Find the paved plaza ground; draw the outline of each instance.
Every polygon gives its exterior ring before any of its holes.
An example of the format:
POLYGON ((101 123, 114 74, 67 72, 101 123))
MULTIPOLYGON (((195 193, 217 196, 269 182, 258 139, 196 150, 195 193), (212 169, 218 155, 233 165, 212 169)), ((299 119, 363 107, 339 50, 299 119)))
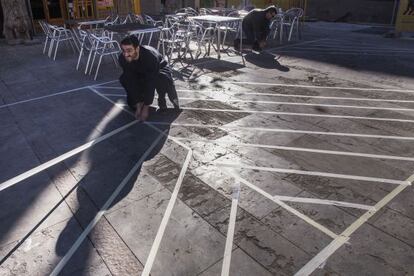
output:
POLYGON ((11 47, 0 43, 0 275, 188 275, 238 275, 414 275, 414 207, 412 182, 414 177, 414 40, 388 39, 368 31, 370 27, 348 24, 308 23, 301 41, 281 45, 273 44, 261 53, 247 53, 245 67, 240 56, 223 54, 222 59, 206 58, 187 66, 178 62, 175 66, 176 83, 182 110, 159 113, 154 109, 148 122, 138 123, 125 105, 125 92, 118 82, 120 71, 107 59, 96 82, 76 69, 77 56, 62 47, 55 62, 42 54, 42 44, 11 47))

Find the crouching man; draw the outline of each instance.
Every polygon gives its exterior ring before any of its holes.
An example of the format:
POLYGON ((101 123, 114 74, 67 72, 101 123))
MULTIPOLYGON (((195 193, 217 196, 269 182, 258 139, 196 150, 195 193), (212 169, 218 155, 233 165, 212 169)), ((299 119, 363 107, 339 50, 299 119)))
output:
POLYGON ((157 90, 158 96, 158 104, 160 112, 167 109, 165 97, 167 94, 175 109, 179 109, 179 106, 177 94, 172 76, 172 71, 169 67, 167 62, 159 52, 154 48, 150 46, 140 46, 138 39, 134 36, 128 36, 121 41, 122 54, 119 57, 119 62, 123 70, 123 72, 120 78, 120 82, 125 89, 127 94, 127 102, 130 108, 134 110, 136 119, 140 121, 146 121, 149 115, 149 108, 153 101, 155 90, 157 90))

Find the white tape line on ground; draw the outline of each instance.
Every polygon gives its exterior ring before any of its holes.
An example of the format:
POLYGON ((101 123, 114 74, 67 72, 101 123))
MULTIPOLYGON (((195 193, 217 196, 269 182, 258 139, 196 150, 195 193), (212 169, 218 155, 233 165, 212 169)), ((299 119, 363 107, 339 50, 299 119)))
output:
POLYGON ((414 93, 414 90, 406 89, 399 89, 377 88, 368 88, 346 87, 342 87, 324 86, 306 85, 284 84, 278 83, 256 82, 252 82, 230 81, 225 81, 224 83, 238 84, 242 84, 268 86, 292 87, 304 88, 325 89, 347 90, 364 91, 369 91, 388 92, 386 91, 393 92, 410 93, 414 93))
MULTIPOLYGON (((346 229, 335 239, 326 247, 313 258, 303 267, 294 275, 296 276, 306 276, 310 275, 319 267, 328 260, 328 258, 334 254, 337 250, 349 240, 351 235, 386 205, 407 188, 404 184, 397 187, 375 205, 375 209, 368 211, 358 219, 346 229)), ((414 174, 407 178, 406 182, 412 183, 414 180, 414 174)))
POLYGON ((381 139, 402 140, 414 141, 414 137, 404 136, 398 136, 376 135, 367 134, 349 133, 332 132, 312 131, 303 130, 283 129, 267 127, 254 127, 234 125, 220 125, 202 124, 180 123, 170 123, 150 121, 148 124, 159 125, 170 125, 180 127, 185 127, 208 128, 218 128, 224 130, 234 129, 237 130, 253 131, 270 132, 288 133, 303 134, 317 135, 338 136, 350 137, 367 138, 381 139))
POLYGON ((179 107, 183 110, 205 111, 218 112, 240 113, 263 114, 281 115, 286 116, 294 116, 309 117, 332 118, 344 119, 367 120, 392 122, 410 123, 414 123, 414 120, 408 119, 397 119, 393 118, 373 117, 357 116, 345 115, 329 115, 325 114, 303 113, 288 112, 268 111, 253 110, 239 109, 219 109, 205 108, 183 107, 179 107))
MULTIPOLYGON (((119 108, 123 111, 135 118, 135 114, 129 110, 123 107, 127 106, 124 104, 120 104, 112 100, 98 91, 92 87, 87 87, 97 95, 109 102, 113 104, 119 108)), ((192 150, 190 148, 176 139, 168 135, 167 138, 171 140, 177 144, 188 150, 192 150)), ((162 131, 153 125, 153 124, 146 122, 143 123, 148 126, 154 130, 160 133, 162 131)), ((166 123, 169 125, 172 123, 166 123)))
POLYGON ((412 157, 386 155, 370 154, 354 152, 337 151, 316 149, 309 148, 293 147, 282 146, 261 144, 241 143, 236 143, 224 141, 222 142, 217 140, 199 139, 195 139, 180 137, 173 137, 178 140, 185 141, 200 143, 211 143, 219 145, 223 145, 223 144, 227 147, 245 147, 264 148, 291 151, 305 152, 325 154, 334 155, 338 155, 358 157, 379 159, 390 160, 407 161, 414 162, 414 158, 412 157))
POLYGON ((290 50, 311 51, 310 52, 314 50, 321 51, 330 51, 353 52, 358 53, 356 52, 363 53, 385 53, 383 54, 390 53, 399 53, 414 54, 414 51, 409 49, 380 49, 372 48, 354 47, 350 48, 342 47, 334 47, 326 46, 326 47, 317 45, 319 46, 315 47, 292 47, 290 50))
MULTIPOLYGON (((387 107, 365 106, 343 105, 322 104, 314 103, 307 103, 287 102, 273 101, 251 100, 237 100, 227 99, 223 102, 230 103, 249 103, 266 104, 283 105, 306 106, 318 107, 341 108, 359 109, 374 110, 400 111, 404 111, 413 112, 414 109, 410 108, 399 108, 387 107)), ((179 99, 186 100, 190 100, 197 101, 195 100, 208 101, 220 101, 222 100, 211 98, 196 98, 182 97, 179 99)))
MULTIPOLYGON (((261 96, 279 97, 294 98, 318 99, 339 100, 359 101, 378 102, 385 102, 406 103, 414 103, 414 100, 406 100, 384 99, 363 98, 361 97, 345 97, 323 96, 314 96, 310 95, 292 94, 271 93, 251 92, 244 92, 234 91, 234 93, 228 94, 223 95, 230 96, 248 95, 261 96)), ((203 93, 218 94, 223 93, 223 91, 207 90, 193 90, 177 89, 177 92, 192 92, 193 94, 198 93, 203 93)), ((230 89, 224 92, 232 92, 230 89)))
POLYGON ((376 53, 356 52, 353 53, 349 52, 341 52, 329 51, 331 52, 321 50, 319 51, 308 51, 291 49, 289 50, 285 50, 278 52, 279 56, 281 54, 290 54, 288 53, 295 54, 300 54, 304 55, 311 54, 317 55, 315 54, 324 55, 342 55, 359 56, 363 57, 364 56, 374 56, 391 57, 395 57, 406 58, 407 54, 399 53, 376 53))
MULTIPOLYGON (((90 86, 85 86, 83 87, 77 88, 51 94, 47 95, 20 101, 12 103, 6 104, 0 106, 0 109, 24 103, 45 99, 47 98, 65 94, 79 91, 83 89, 86 89, 90 86)), ((115 81, 108 81, 110 82, 105 82, 101 84, 106 84, 115 81)))
POLYGON ((102 95, 110 97, 111 96, 122 97, 126 97, 126 95, 122 94, 102 94, 102 95))
POLYGON ((237 216, 237 212, 240 190, 240 185, 237 181, 233 188, 231 209, 229 221, 227 234, 226 239, 225 250, 223 258, 223 262, 221 276, 228 276, 230 273, 231 257, 233 248, 233 244, 235 229, 236 220, 237 216))
POLYGON ((329 200, 313 198, 292 197, 286 196, 281 196, 277 195, 272 198, 274 198, 280 200, 284 202, 288 201, 289 202, 305 203, 312 204, 325 205, 329 205, 348 208, 352 208, 366 210, 373 210, 374 206, 353 203, 340 201, 329 200))
MULTIPOLYGON (((147 125, 162 135, 163 135, 177 144, 188 150, 186 158, 172 194, 165 213, 162 220, 156 236, 152 246, 141 276, 148 276, 150 272, 157 253, 167 225, 173 208, 175 204, 178 194, 180 188, 184 177, 187 170, 192 157, 192 152, 191 148, 170 136, 166 134, 156 127, 145 122, 143 123, 147 125)), ((136 116, 131 111, 124 108, 120 105, 103 95, 98 91, 91 87, 89 87, 94 93, 106 100, 110 102, 132 116, 136 116)))
POLYGON ((248 181, 244 179, 237 174, 231 170, 226 169, 219 166, 217 167, 220 169, 243 184, 262 195, 270 200, 271 200, 289 212, 295 215, 306 222, 327 235, 334 239, 338 237, 335 233, 300 212, 274 197, 258 187, 252 184, 248 181))
POLYGON ((95 88, 102 89, 109 89, 120 90, 124 90, 124 88, 122 87, 117 87, 103 86, 98 86, 95 88))
POLYGON ((289 174, 294 174, 303 175, 324 177, 342 179, 354 180, 371 182, 391 184, 398 185, 411 185, 411 183, 406 181, 374 177, 370 177, 354 175, 343 174, 329 173, 314 171, 309 171, 290 169, 277 168, 267 167, 251 166, 243 164, 237 164, 221 162, 216 162, 211 163, 217 166, 221 166, 226 167, 240 169, 246 169, 273 172, 289 174))
POLYGON ((165 230, 171 215, 174 206, 184 177, 187 170, 192 157, 192 152, 193 151, 189 150, 181 170, 169 202, 166 210, 163 217, 152 246, 148 257, 145 264, 143 271, 141 275, 144 276, 149 276, 151 270, 162 239, 164 235, 165 230))
POLYGON ((127 124, 106 134, 101 136, 82 145, 55 158, 27 171, 0 184, 0 191, 12 186, 25 179, 29 178, 29 177, 38 173, 54 165, 75 155, 103 141, 128 128, 136 124, 138 122, 136 121, 127 124))
POLYGON ((100 210, 95 216, 94 218, 88 225, 65 255, 59 262, 50 275, 53 276, 57 276, 61 271, 91 231, 99 221, 111 205, 112 203, 132 177, 149 155, 158 143, 163 136, 162 134, 159 134, 155 141, 151 145, 145 152, 123 180, 116 189, 111 195, 100 210))

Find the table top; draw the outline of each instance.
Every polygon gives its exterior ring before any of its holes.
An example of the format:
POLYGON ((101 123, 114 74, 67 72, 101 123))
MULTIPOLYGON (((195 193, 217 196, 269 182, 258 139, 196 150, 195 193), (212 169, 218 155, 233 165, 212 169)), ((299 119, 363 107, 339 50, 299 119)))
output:
POLYGON ((152 25, 148 25, 139 23, 126 23, 128 24, 124 24, 105 26, 104 29, 113 32, 122 33, 126 33, 144 31, 149 31, 147 32, 153 31, 157 31, 160 29, 157 27, 152 25))
POLYGON ((89 25, 102 24, 106 22, 106 19, 96 19, 92 20, 78 19, 67 19, 63 22, 66 24, 75 25, 73 24, 84 25, 89 25))
POLYGON ((242 18, 236 17, 232 17, 213 15, 201 15, 203 16, 198 16, 188 17, 191 19, 201 21, 206 21, 219 23, 221 22, 240 21, 242 20, 242 18))

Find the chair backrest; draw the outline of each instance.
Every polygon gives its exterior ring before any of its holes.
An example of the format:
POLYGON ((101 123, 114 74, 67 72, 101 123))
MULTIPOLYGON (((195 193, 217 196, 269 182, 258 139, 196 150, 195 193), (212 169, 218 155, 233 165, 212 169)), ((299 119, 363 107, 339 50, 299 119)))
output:
POLYGON ((232 11, 226 15, 229 17, 240 17, 239 11, 235 10, 237 11, 232 11))
POLYGON ((206 8, 200 8, 199 10, 199 14, 201 15, 205 15, 212 14, 212 11, 210 9, 206 8))
POLYGON ((296 17, 297 18, 298 18, 302 17, 304 13, 303 9, 299 8, 292 8, 288 10, 284 13, 284 17, 286 18, 290 18, 292 19, 296 17))

